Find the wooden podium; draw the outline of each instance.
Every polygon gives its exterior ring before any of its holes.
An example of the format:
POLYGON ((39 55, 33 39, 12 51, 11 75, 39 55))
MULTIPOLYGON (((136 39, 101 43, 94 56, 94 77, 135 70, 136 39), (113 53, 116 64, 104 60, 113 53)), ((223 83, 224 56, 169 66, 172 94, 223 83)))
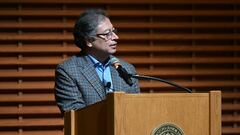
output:
MULTIPOLYGON (((161 127, 162 125, 171 124, 176 126, 186 135, 221 135, 221 91, 212 91, 209 93, 188 93, 154 94, 137 94, 115 93, 111 93, 107 95, 107 100, 106 100, 76 111, 72 111, 65 113, 65 124, 64 122, 65 130, 65 135, 152 135, 157 129, 160 135, 160 131, 171 129, 171 127, 161 127)), ((171 130, 175 132, 175 128, 171 130)))

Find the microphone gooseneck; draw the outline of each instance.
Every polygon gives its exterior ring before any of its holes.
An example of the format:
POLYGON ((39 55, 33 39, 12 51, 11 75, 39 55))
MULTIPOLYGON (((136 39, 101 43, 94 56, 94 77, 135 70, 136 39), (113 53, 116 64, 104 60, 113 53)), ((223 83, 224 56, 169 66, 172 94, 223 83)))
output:
POLYGON ((131 76, 133 78, 144 80, 153 80, 163 82, 176 87, 182 89, 186 90, 187 92, 192 93, 192 90, 185 87, 179 85, 173 82, 169 81, 159 78, 149 76, 145 76, 141 75, 142 76, 138 75, 133 75, 129 74, 129 76, 131 76))
POLYGON ((141 75, 142 76, 135 74, 137 75, 130 74, 121 66, 120 62, 117 58, 113 57, 112 59, 111 57, 111 63, 113 67, 117 70, 119 74, 125 81, 127 83, 130 85, 134 84, 133 83, 131 79, 131 78, 135 78, 141 80, 139 79, 144 80, 153 80, 163 82, 170 85, 184 90, 190 93, 192 93, 192 90, 185 87, 179 85, 173 82, 159 78, 149 76, 145 76, 141 75))

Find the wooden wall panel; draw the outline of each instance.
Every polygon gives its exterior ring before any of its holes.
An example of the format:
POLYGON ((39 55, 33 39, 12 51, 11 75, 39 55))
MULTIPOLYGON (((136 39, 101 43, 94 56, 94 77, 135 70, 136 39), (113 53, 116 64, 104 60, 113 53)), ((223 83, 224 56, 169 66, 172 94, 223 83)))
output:
MULTIPOLYGON (((210 90, 222 90, 222 135, 235 135, 240 134, 240 47, 240 23, 240 2, 236 0, 157 0, 117 0, 113 1, 109 0, 50 0, 46 1, 34 0, 0 0, 0 134, 7 135, 33 135, 44 134, 48 135, 63 134, 63 120, 57 107, 54 100, 53 90, 54 86, 54 70, 57 64, 80 51, 78 48, 73 45, 72 29, 75 21, 82 11, 87 8, 102 8, 107 10, 115 27, 118 29, 120 38, 117 56, 126 60, 134 64, 139 74, 148 75, 158 77, 176 82, 181 85, 193 89, 194 92, 206 92, 210 90)), ((140 83, 142 92, 186 92, 162 83, 151 81, 141 81, 140 83)))

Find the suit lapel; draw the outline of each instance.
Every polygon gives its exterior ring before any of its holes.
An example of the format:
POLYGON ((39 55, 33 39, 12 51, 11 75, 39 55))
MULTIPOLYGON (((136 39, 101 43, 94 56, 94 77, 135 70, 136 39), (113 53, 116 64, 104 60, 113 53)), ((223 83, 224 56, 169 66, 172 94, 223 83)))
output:
POLYGON ((104 87, 97 73, 96 72, 96 71, 93 64, 87 56, 82 57, 84 58, 80 57, 79 58, 79 62, 78 60, 79 64, 77 64, 82 66, 81 70, 80 70, 85 77, 92 86, 94 89, 102 99, 105 99, 106 95, 104 87))

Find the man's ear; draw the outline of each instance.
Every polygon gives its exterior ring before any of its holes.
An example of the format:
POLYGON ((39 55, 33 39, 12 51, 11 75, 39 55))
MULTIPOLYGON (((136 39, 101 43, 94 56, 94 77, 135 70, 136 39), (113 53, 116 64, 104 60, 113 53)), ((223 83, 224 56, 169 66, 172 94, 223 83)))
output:
POLYGON ((86 40, 86 44, 88 47, 92 47, 93 46, 91 42, 87 41, 86 40))
POLYGON ((91 37, 92 38, 88 38, 86 41, 88 47, 92 47, 94 45, 91 43, 95 41, 95 38, 91 37))
POLYGON ((94 45, 91 43, 95 41, 95 38, 91 37, 87 39, 86 42, 88 47, 92 47, 94 45))

